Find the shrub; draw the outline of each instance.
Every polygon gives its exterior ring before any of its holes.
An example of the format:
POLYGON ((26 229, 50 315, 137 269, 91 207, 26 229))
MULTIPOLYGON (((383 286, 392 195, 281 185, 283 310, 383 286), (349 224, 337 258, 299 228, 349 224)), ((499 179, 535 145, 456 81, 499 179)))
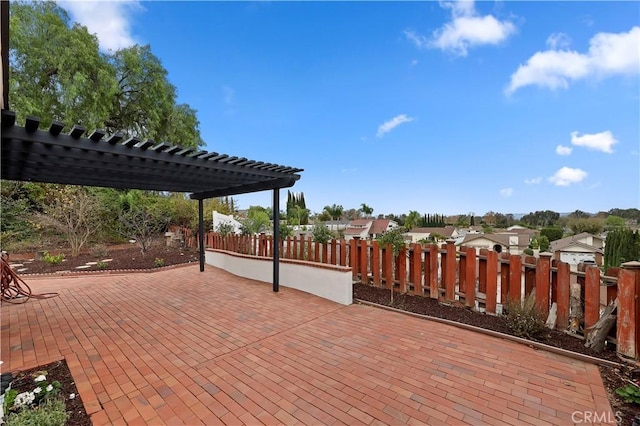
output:
POLYGON ((616 389, 616 393, 623 398, 626 403, 631 403, 640 405, 640 387, 633 385, 629 384, 627 385, 616 389))
POLYGON ((320 223, 315 225, 314 226, 312 232, 313 237, 313 241, 325 244, 333 238, 333 234, 324 223, 320 223))
POLYGON ((161 267, 165 265, 165 263, 164 259, 160 258, 156 258, 154 262, 154 267, 161 267))
POLYGON ((108 268, 108 262, 98 261, 96 265, 97 269, 102 270, 104 270, 108 268))
POLYGON ((104 258, 108 256, 109 252, 107 246, 104 244, 97 244, 92 247, 91 252, 92 256, 96 257, 97 258, 104 258))
POLYGON ((24 409, 16 413, 11 413, 6 419, 5 426, 61 426, 65 424, 69 416, 66 411, 65 403, 58 398, 46 399, 40 406, 34 408, 24 409))
POLYGON ((543 332, 545 328, 545 323, 546 317, 543 311, 537 306, 535 296, 535 288, 524 300, 514 299, 507 301, 504 306, 506 311, 506 321, 508 326, 513 332, 517 336, 521 337, 534 338, 543 332))
POLYGON ((527 256, 532 256, 534 255, 534 251, 530 248, 528 248, 524 250, 524 254, 529 255, 527 256))
POLYGON ((50 265, 59 265, 63 261, 65 257, 64 253, 61 253, 57 255, 52 255, 45 251, 42 260, 46 263, 50 265))

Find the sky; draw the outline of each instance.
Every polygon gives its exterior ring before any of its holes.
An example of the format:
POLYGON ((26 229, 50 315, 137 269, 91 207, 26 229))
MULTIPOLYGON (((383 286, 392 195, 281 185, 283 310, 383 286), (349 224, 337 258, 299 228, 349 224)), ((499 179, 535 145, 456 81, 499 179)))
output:
MULTIPOLYGON (((395 2, 284 1, 262 2, 100 2, 60 2, 73 19, 97 34, 103 52, 138 44, 149 44, 168 72, 168 79, 177 89, 179 101, 196 109, 206 150, 305 169, 292 191, 303 192, 309 210, 320 213, 325 205, 340 204, 347 210, 367 203, 378 214, 418 212, 447 214, 526 213, 539 210, 599 212, 617 208, 640 208, 640 2, 567 2, 543 1, 457 2, 417 1, 395 2)), ((254 205, 271 206, 272 191, 234 197, 242 209, 254 205)))

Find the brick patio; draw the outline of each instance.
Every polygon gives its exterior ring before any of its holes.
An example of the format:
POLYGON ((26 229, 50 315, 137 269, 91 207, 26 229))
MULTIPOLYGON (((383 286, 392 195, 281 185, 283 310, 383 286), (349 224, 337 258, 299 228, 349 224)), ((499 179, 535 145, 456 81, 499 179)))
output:
POLYGON ((23 305, 2 304, 2 371, 19 370, 66 358, 93 424, 310 424, 510 424, 515 425, 572 424, 572 412, 603 412, 611 410, 596 366, 506 341, 388 311, 359 305, 343 306, 298 291, 282 288, 280 293, 272 293, 270 285, 240 278, 210 267, 201 274, 196 265, 152 273, 54 278, 26 278, 35 293, 58 291, 60 296, 44 300, 31 300, 23 305))

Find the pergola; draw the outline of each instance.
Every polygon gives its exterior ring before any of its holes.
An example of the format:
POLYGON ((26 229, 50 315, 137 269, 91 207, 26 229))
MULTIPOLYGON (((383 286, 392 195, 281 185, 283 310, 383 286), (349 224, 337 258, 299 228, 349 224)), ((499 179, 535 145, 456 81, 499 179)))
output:
MULTIPOLYGON (((64 124, 55 121, 46 129, 40 129, 39 119, 27 116, 24 127, 16 124, 16 115, 13 111, 2 110, 1 165, 1 178, 9 180, 132 189, 190 193, 190 198, 198 200, 199 224, 200 270, 204 272, 204 242, 203 199, 241 194, 273 189, 274 235, 275 242, 279 237, 279 189, 293 186, 300 177, 301 169, 178 146, 164 142, 158 143, 133 137, 125 138, 122 133, 107 134, 99 129, 88 133, 82 126, 73 126, 68 134, 62 132, 64 124)), ((279 246, 274 244, 274 259, 273 290, 278 291, 278 270, 279 246)))

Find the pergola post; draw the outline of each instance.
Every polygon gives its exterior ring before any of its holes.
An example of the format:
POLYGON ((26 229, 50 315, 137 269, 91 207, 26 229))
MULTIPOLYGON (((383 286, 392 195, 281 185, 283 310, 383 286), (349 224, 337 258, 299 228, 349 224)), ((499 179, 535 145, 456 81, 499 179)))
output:
POLYGON ((199 254, 200 272, 204 271, 205 260, 204 241, 204 232, 203 209, 204 199, 198 199, 198 211, 199 229, 198 233, 199 243, 199 254))
POLYGON ((279 292, 279 256, 280 246, 279 242, 280 238, 279 215, 279 209, 280 205, 279 196, 279 188, 273 189, 273 218, 274 222, 273 243, 273 292, 279 292))

